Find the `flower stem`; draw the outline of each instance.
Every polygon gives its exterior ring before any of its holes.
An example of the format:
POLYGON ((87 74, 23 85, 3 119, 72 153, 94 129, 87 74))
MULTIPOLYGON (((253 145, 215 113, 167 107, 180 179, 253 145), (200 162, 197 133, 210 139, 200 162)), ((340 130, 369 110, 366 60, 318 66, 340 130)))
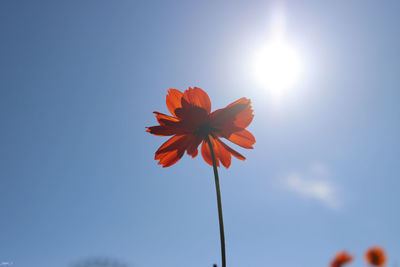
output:
POLYGON ((218 209, 219 223, 220 232, 221 250, 222 263, 222 267, 226 267, 225 243, 224 226, 223 221, 222 206, 220 188, 218 172, 216 162, 215 154, 210 140, 208 136, 206 138, 206 142, 207 142, 210 149, 211 154, 212 158, 215 181, 217 200, 218 209))

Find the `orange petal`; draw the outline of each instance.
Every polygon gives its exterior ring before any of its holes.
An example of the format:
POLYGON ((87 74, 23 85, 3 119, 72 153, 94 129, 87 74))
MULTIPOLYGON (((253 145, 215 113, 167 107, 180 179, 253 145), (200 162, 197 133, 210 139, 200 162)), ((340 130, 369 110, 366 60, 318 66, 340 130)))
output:
POLYGON ((181 100, 183 108, 188 108, 191 106, 199 107, 205 110, 209 113, 211 112, 211 102, 207 93, 200 88, 196 87, 192 88, 189 87, 189 89, 184 91, 184 92, 183 96, 181 100))
MULTIPOLYGON (((204 140, 201 147, 201 153, 203 157, 203 158, 209 165, 213 166, 212 158, 210 150, 207 142, 204 140)), ((213 147, 214 152, 215 156, 217 152, 217 146, 214 144, 212 144, 216 141, 210 139, 211 143, 213 147)), ((217 157, 216 158, 216 164, 218 168, 219 166, 219 161, 217 157)))
POLYGON ((152 113, 156 114, 157 121, 161 124, 159 125, 165 125, 165 121, 177 122, 180 121, 178 118, 167 115, 156 111, 155 111, 152 113))
POLYGON ((196 137, 198 136, 193 136, 186 150, 188 155, 192 156, 192 158, 196 157, 198 153, 198 147, 202 141, 202 138, 196 137))
POLYGON ((228 151, 234 156, 239 159, 244 161, 245 159, 246 161, 246 158, 238 152, 233 149, 224 143, 222 140, 218 139, 216 140, 228 151))
POLYGON ((237 115, 246 109, 250 104, 250 100, 245 98, 242 98, 232 103, 226 107, 222 109, 219 109, 211 113, 212 123, 217 126, 220 125, 224 125, 228 123, 233 123, 237 115))
POLYGON ((176 150, 172 151, 170 151, 165 153, 159 154, 159 160, 158 164, 163 166, 164 167, 168 167, 174 164, 178 161, 179 161, 182 156, 183 156, 184 152, 176 150))
POLYGON ((180 136, 174 136, 172 137, 168 140, 156 151, 155 156, 155 160, 159 160, 158 164, 163 165, 163 167, 168 167, 176 163, 183 155, 189 144, 192 139, 192 135, 182 135, 180 136))
POLYGON ((189 133, 188 129, 171 126, 166 125, 162 125, 160 126, 145 127, 148 129, 146 131, 154 135, 161 136, 162 136, 181 135, 189 133))
POLYGON ((167 152, 175 150, 181 150, 185 151, 191 139, 191 136, 189 135, 177 135, 172 137, 163 144, 156 152, 156 160, 157 158, 157 154, 161 154, 167 152))
POLYGON ((211 119, 211 124, 215 129, 219 130, 218 135, 222 137, 228 138, 234 133, 242 130, 248 126, 251 122, 254 116, 253 111, 251 107, 251 101, 246 98, 241 98, 222 109, 216 110, 210 115, 211 119))
POLYGON ((231 164, 231 154, 223 145, 219 139, 219 138, 214 139, 216 140, 215 145, 216 143, 218 154, 218 158, 221 162, 224 167, 228 169, 231 164))
POLYGON ((157 121, 160 123, 160 126, 145 127, 147 128, 147 132, 149 132, 155 135, 161 136, 165 136, 178 135, 187 134, 191 133, 191 130, 186 127, 184 123, 179 120, 178 118, 174 117, 155 111, 152 113, 156 114, 157 121))
POLYGON ((232 142, 244 148, 252 149, 254 147, 252 146, 255 142, 255 139, 253 135, 248 131, 244 129, 243 130, 236 132, 232 133, 227 139, 232 142))
POLYGON ((226 106, 226 108, 229 108, 239 104, 246 104, 251 101, 249 100, 251 99, 248 99, 244 97, 243 97, 239 99, 226 106))
POLYGON ((233 122, 233 124, 237 127, 243 128, 247 128, 252 121, 254 117, 253 110, 252 111, 251 101, 250 104, 246 106, 247 107, 237 114, 235 119, 233 122))
POLYGON ((175 109, 180 108, 182 107, 181 100, 183 93, 180 91, 179 90, 170 88, 166 97, 166 104, 171 114, 175 116, 175 109))
POLYGON ((147 129, 146 131, 154 135, 161 136, 168 136, 175 135, 176 133, 175 128, 168 126, 153 126, 151 127, 146 127, 147 129))
MULTIPOLYGON (((241 160, 245 160, 245 157, 243 156, 239 153, 228 146, 218 138, 213 138, 215 137, 210 136, 210 141, 213 147, 214 152, 216 159, 217 166, 219 167, 219 162, 221 162, 224 167, 229 168, 231 164, 231 155, 232 155, 241 160)), ((206 141, 203 141, 201 149, 202 154, 204 159, 208 164, 212 166, 212 159, 208 144, 206 141)))

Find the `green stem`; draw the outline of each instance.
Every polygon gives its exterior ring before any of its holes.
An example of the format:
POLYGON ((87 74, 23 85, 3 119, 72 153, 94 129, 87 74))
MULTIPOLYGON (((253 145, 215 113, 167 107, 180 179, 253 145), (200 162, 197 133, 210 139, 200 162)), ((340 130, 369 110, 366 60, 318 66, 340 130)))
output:
POLYGON ((223 222, 222 206, 220 188, 218 172, 216 162, 215 154, 212 145, 208 136, 206 138, 206 142, 208 143, 210 150, 212 158, 214 174, 215 178, 215 182, 217 199, 218 211, 219 221, 220 235, 221 247, 222 267, 226 267, 225 245, 224 225, 223 222))

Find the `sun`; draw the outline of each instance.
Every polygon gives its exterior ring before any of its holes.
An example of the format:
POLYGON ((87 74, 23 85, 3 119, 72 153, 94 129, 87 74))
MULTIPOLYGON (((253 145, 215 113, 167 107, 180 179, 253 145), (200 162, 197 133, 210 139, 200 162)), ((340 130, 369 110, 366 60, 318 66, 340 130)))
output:
POLYGON ((287 89, 293 87, 300 79, 302 69, 300 56, 296 50, 287 43, 282 40, 276 40, 265 44, 255 54, 253 66, 253 71, 256 81, 262 86, 275 93, 281 93, 287 89))
POLYGON ((271 96, 275 100, 281 100, 290 93, 294 93, 293 89, 298 85, 304 73, 303 59, 300 52, 296 47, 295 43, 287 30, 287 17, 283 6, 278 5, 271 7, 271 13, 269 17, 268 30, 262 34, 261 38, 255 42, 256 45, 251 47, 252 55, 249 69, 256 85, 271 96))

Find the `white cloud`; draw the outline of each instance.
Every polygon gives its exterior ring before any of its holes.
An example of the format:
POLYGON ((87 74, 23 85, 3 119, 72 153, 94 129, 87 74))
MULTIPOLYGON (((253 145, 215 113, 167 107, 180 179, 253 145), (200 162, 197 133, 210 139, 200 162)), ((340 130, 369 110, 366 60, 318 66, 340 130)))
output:
POLYGON ((330 172, 326 166, 322 164, 312 164, 307 171, 301 172, 291 172, 285 176, 285 187, 289 190, 305 198, 313 199, 319 201, 328 207, 336 209, 339 208, 340 204, 339 198, 337 194, 337 188, 334 184, 330 176, 330 172))

